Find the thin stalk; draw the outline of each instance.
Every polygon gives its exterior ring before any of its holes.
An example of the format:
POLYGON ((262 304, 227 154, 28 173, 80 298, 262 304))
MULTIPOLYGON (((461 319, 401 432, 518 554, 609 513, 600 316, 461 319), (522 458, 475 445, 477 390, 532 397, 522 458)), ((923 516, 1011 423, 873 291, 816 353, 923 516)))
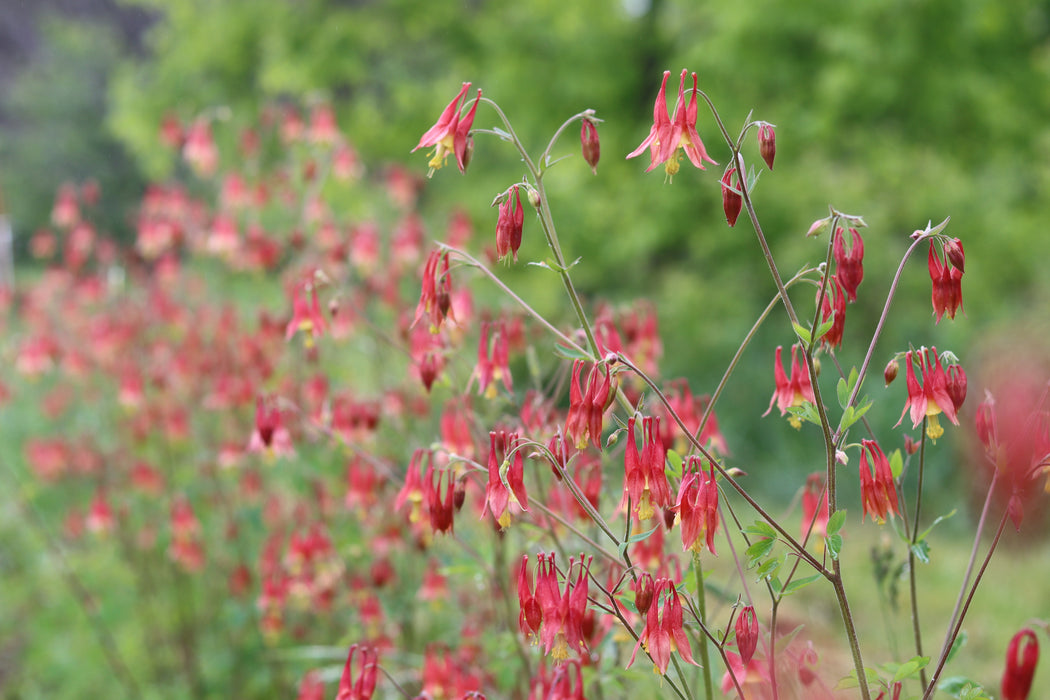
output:
POLYGON ((950 633, 957 621, 958 617, 976 560, 981 538, 994 491, 1000 472, 996 468, 988 490, 978 523, 970 556, 957 599, 950 618, 941 652, 942 657, 946 656, 950 648, 950 633))
MULTIPOLYGON (((699 552, 693 550, 692 559, 697 587, 697 607, 701 624, 706 627, 707 622, 706 605, 706 597, 702 565, 699 552)), ((713 682, 711 672, 708 645, 708 641, 706 637, 701 638, 700 653, 704 683, 705 697, 709 700, 714 700, 713 682)))
MULTIPOLYGON (((921 628, 919 617, 919 607, 917 597, 917 580, 915 568, 916 560, 914 550, 917 540, 922 501, 923 484, 925 457, 927 417, 924 417, 922 438, 920 444, 917 491, 911 538, 908 554, 910 598, 912 617, 912 624, 917 656, 923 656, 921 628)), ((928 683, 924 668, 920 672, 920 680, 924 689, 928 683)))
MULTIPOLYGON (((945 648, 950 649, 958 635, 972 600, 1000 539, 1008 518, 1008 510, 1005 509, 993 541, 970 590, 962 609, 959 617, 952 630, 945 648)), ((925 686, 923 700, 929 700, 932 696, 936 689, 936 685, 947 659, 947 653, 942 653, 929 684, 925 686)))

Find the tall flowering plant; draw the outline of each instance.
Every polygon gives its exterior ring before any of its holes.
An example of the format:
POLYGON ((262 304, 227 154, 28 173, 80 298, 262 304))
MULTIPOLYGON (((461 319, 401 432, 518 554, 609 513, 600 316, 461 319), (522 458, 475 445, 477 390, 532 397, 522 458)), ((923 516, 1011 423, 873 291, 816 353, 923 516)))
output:
MULTIPOLYGON (((428 149, 431 177, 452 157, 468 179, 494 145, 512 148, 522 164, 520 178, 499 185, 483 243, 462 211, 439 226, 416 211, 423 175, 397 166, 378 174, 365 168, 327 105, 305 115, 285 105, 241 136, 242 172, 220 159, 208 115, 195 115, 180 152, 219 194, 211 205, 175 187, 148 192, 139 213, 134 295, 104 290, 99 281, 107 260, 80 216, 76 189, 63 188, 53 221, 69 247, 61 274, 26 296, 14 367, 29 378, 59 372, 75 381, 93 371, 121 404, 117 450, 81 437, 35 441, 25 451, 41 486, 73 485, 85 508, 69 515, 69 541, 117 539, 129 569, 145 579, 163 564, 177 621, 154 632, 197 698, 220 686, 208 649, 265 649, 258 657, 236 656, 235 669, 262 664, 286 696, 351 698, 591 698, 620 696, 699 698, 933 697, 961 640, 961 626, 1007 521, 1019 528, 1050 464, 1046 398, 1000 384, 979 405, 975 429, 991 474, 971 561, 938 647, 916 589, 919 563, 930 561, 929 531, 940 521, 922 510, 928 455, 967 424, 967 359, 932 346, 882 348, 882 333, 910 257, 926 253, 936 323, 962 309, 963 245, 947 233, 948 220, 898 238, 902 254, 873 333, 859 341, 851 307, 877 287, 864 263, 864 219, 833 209, 807 228, 819 260, 786 278, 757 213, 757 173, 744 156, 772 171, 777 139, 792 127, 747 119, 733 136, 692 72, 683 69, 674 110, 668 109, 664 72, 648 134, 627 159, 649 152, 649 166, 721 190, 723 211, 698 212, 714 228, 748 229, 776 291, 713 387, 661 376, 660 310, 645 302, 620 307, 582 297, 575 286, 571 236, 560 235, 547 185, 565 167, 599 171, 599 158, 630 146, 600 144, 601 119, 589 108, 567 119, 538 153, 527 148, 498 104, 464 84, 412 150, 428 149), (768 406, 745 407, 765 431, 787 421, 789 440, 811 441, 820 458, 792 493, 757 496, 761 468, 737 464, 717 416, 744 353, 775 362, 770 375, 752 379, 772 394, 768 406), (888 657, 872 649, 855 613, 862 600, 842 563, 862 526, 897 533, 899 569, 910 585, 911 642, 888 657), (257 307, 252 321, 193 297, 197 286, 182 260, 209 257, 242 273, 270 272, 284 279, 280 308, 257 307), (568 317, 542 316, 500 273, 539 248, 548 256, 528 269, 561 289, 568 317), (902 438, 867 421, 875 402, 862 392, 873 362, 887 362, 887 385, 904 363, 905 386, 888 395, 909 434, 902 438), (826 599, 840 620, 837 642, 787 627, 785 605, 802 590, 826 599), (230 598, 253 625, 194 635, 196 619, 218 619, 230 598), (261 136, 284 144, 287 160, 268 171, 258 148, 261 136), (999 529, 976 574, 978 543, 999 510, 999 529), (385 202, 376 218, 361 218, 347 201, 385 202), (578 158, 557 158, 579 121, 578 158), (713 155, 728 164, 721 177, 704 172, 713 155), (775 342, 763 349, 754 342, 762 326, 775 342), (680 171, 682 152, 697 170, 680 171)), ((1032 680, 1034 631, 1009 651, 1002 693, 1022 698, 1032 680)), ((113 646, 107 661, 133 696, 139 679, 113 646)), ((58 394, 46 403, 61 418, 64 398, 58 394)), ((158 593, 143 584, 143 601, 158 593)))

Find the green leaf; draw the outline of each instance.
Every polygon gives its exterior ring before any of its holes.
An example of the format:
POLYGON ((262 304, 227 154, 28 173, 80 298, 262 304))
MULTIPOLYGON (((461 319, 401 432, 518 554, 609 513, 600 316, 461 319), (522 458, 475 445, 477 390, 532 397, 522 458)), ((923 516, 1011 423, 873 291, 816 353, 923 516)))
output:
POLYGON ((836 534, 834 535, 830 535, 824 538, 828 554, 834 559, 838 559, 838 558, 843 542, 841 535, 836 534))
POLYGON ((927 564, 929 563, 929 554, 930 548, 928 542, 924 540, 920 540, 910 547, 910 549, 917 559, 919 559, 922 563, 927 564))
POLYGON ((831 328, 834 322, 834 312, 831 318, 821 324, 817 329, 814 335, 814 340, 820 340, 831 328))
POLYGON ((849 399, 850 391, 847 383, 844 378, 840 378, 836 387, 837 397, 840 407, 845 408, 849 399))
MULTIPOLYGON (((835 689, 846 689, 860 686, 856 674, 856 670, 852 670, 848 676, 840 680, 835 689)), ((870 686, 878 682, 878 674, 875 669, 865 668, 864 674, 870 686)))
POLYGON ((774 539, 777 537, 777 532, 773 527, 763 520, 755 520, 753 524, 744 530, 745 534, 750 534, 765 538, 774 539))
POLYGON ((897 682, 909 677, 917 673, 929 664, 930 657, 921 656, 923 657, 916 656, 899 666, 893 677, 892 682, 897 682))
POLYGON ((903 460, 900 448, 898 448, 891 453, 889 459, 892 475, 895 480, 899 478, 903 470, 903 460))
POLYGON ((748 547, 745 553, 750 565, 752 565, 759 560, 769 555, 776 543, 776 540, 772 538, 764 538, 755 542, 748 547))
POLYGON ((821 574, 815 574, 810 576, 792 580, 784 588, 783 595, 787 596, 812 583, 821 578, 821 574))
POLYGON ((783 562, 781 557, 774 557, 766 560, 756 571, 756 575, 758 580, 772 576, 774 576, 779 569, 783 562))
POLYGON ((673 450, 668 450, 667 457, 669 464, 669 469, 674 476, 680 477, 682 473, 683 458, 680 454, 673 450))
POLYGON ((793 323, 792 325, 795 332, 798 337, 807 348, 811 343, 811 336, 810 331, 797 323, 793 323))
POLYGON ((982 686, 969 678, 963 677, 952 677, 944 680, 938 687, 939 690, 943 691, 960 700, 992 700, 985 692, 982 686))
POLYGON ((843 509, 839 509, 833 514, 829 518, 826 531, 829 536, 837 534, 841 529, 845 523, 847 515, 847 510, 843 509))
POLYGON ((622 542, 618 545, 618 556, 622 558, 627 548, 631 544, 644 540, 653 534, 660 526, 658 523, 657 525, 648 531, 631 535, 626 541, 622 542))

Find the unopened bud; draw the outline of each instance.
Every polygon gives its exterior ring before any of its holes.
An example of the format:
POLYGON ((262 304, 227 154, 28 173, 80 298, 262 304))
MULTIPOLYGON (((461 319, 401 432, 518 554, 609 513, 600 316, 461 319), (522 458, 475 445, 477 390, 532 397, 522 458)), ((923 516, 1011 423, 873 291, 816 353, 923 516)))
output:
POLYGON ((652 603, 654 595, 654 582, 652 576, 648 573, 644 573, 638 580, 635 595, 635 606, 639 613, 643 615, 647 612, 652 603))
POLYGON ((896 359, 892 359, 886 366, 884 370, 884 377, 886 386, 889 386, 897 376, 899 371, 899 364, 896 359))
POLYGON ((957 364, 953 364, 946 368, 947 382, 947 391, 957 412, 965 400, 967 392, 967 376, 961 366, 957 364))
POLYGON ((757 134, 760 154, 770 170, 773 170, 774 159, 776 151, 775 133, 773 125, 766 123, 762 123, 759 127, 757 134))
POLYGON ((813 360, 814 376, 819 378, 821 371, 821 363, 818 357, 814 357, 813 360))
POLYGON ((947 257, 951 264, 961 272, 964 272, 965 255, 961 241, 956 237, 944 245, 944 249, 947 257))
POLYGON ((904 435, 904 449, 907 455, 914 455, 918 451, 919 447, 919 443, 914 440, 910 435, 904 435))
POLYGON ((596 174, 596 169, 600 156, 600 143, 595 124, 588 119, 584 119, 582 123, 581 132, 581 139, 582 153, 585 160, 591 167, 594 174, 596 174))
POLYGON ((731 183, 732 178, 738 169, 734 167, 726 170, 721 180, 723 206, 727 222, 730 227, 734 227, 742 208, 742 197, 739 191, 740 187, 740 179, 738 175, 737 179, 737 183, 735 187, 731 183))
POLYGON ((540 208, 540 204, 541 202, 539 192, 535 189, 531 187, 527 187, 527 197, 528 201, 533 208, 538 209, 540 208))
POLYGON ((830 218, 827 217, 813 222, 806 233, 806 237, 812 237, 818 235, 830 225, 830 218))

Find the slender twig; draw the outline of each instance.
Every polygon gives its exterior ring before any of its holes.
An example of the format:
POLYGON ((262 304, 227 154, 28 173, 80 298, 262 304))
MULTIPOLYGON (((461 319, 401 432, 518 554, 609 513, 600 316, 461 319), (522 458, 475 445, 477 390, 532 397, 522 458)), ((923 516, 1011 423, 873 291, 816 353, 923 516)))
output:
MULTIPOLYGON (((995 537, 971 587, 958 619, 951 631, 946 647, 949 651, 961 629, 961 627, 980 582, 985 572, 1000 539, 1008 518, 1009 510, 1004 510, 995 537)), ((946 652, 941 654, 938 664, 929 683, 925 688, 923 700, 929 700, 932 696, 936 689, 936 685, 947 659, 948 653, 946 652)))
MULTIPOLYGON (((706 597, 701 559, 698 551, 692 551, 692 561, 696 579, 697 591, 696 601, 701 625, 706 626, 707 622, 706 603, 706 597)), ((709 700, 714 700, 713 685, 708 647, 708 641, 706 637, 700 639, 700 653, 705 692, 705 697, 709 700)))
MULTIPOLYGON (((925 451, 927 440, 926 429, 928 417, 923 418, 923 431, 920 444, 919 461, 915 508, 908 554, 910 601, 912 617, 912 624, 917 656, 923 656, 921 627, 919 617, 919 607, 917 597, 917 580, 915 568, 916 563, 915 548, 917 544, 918 532, 921 511, 925 460, 925 451)), ((920 672, 920 679, 922 686, 926 687, 927 679, 924 667, 920 672)))

